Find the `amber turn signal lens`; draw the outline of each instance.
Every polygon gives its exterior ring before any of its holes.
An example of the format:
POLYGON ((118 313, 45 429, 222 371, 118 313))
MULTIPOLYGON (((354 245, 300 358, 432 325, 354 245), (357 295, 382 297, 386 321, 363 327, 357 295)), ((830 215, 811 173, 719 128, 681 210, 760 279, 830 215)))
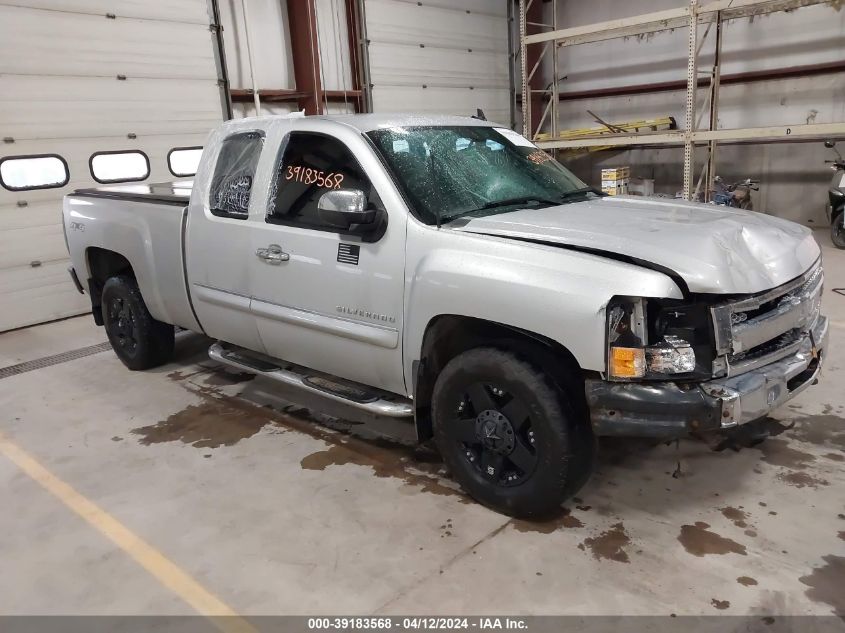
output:
POLYGON ((610 376, 618 378, 632 378, 643 377, 645 374, 645 353, 643 349, 637 348, 611 347, 610 360, 610 376))

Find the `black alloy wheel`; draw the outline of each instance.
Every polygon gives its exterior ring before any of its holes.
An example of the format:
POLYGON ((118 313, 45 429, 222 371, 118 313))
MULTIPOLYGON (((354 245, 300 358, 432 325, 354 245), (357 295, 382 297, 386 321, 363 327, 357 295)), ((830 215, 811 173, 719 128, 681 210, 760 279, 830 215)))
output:
POLYGON ((536 468, 538 457, 534 447, 535 439, 530 416, 525 403, 516 395, 494 384, 476 382, 469 386, 456 404, 453 423, 450 427, 466 459, 476 470, 493 483, 500 486, 509 486, 519 484, 532 474, 536 468))
POLYGON ((108 314, 108 318, 111 323, 111 331, 113 334, 114 340, 124 354, 131 356, 135 355, 138 343, 138 331, 135 316, 131 307, 127 301, 120 297, 112 297, 107 307, 108 314))
POLYGON ((170 360, 173 354, 175 341, 173 326, 159 321, 152 317, 144 301, 135 278, 128 275, 118 275, 108 278, 104 285, 100 303, 104 326, 111 345, 119 359, 131 370, 143 370, 162 365, 170 360))
POLYGON ((434 440, 451 474, 468 494, 485 505, 509 515, 525 518, 539 518, 559 512, 563 501, 577 491, 587 480, 594 464, 594 441, 588 421, 581 412, 585 410, 572 394, 583 392, 583 385, 558 383, 539 366, 539 357, 491 347, 480 347, 468 350, 452 358, 438 374, 431 401, 434 440))

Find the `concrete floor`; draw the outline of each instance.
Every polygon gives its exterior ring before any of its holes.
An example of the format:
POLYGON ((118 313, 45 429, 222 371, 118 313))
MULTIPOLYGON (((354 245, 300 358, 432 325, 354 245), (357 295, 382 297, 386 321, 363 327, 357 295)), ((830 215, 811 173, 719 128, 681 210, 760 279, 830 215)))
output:
MULTIPOLYGON (((833 321, 831 346, 822 380, 774 416, 792 427, 755 448, 714 452, 698 441, 656 446, 630 441, 603 442, 598 473, 558 519, 541 525, 515 521, 492 512, 461 495, 429 452, 371 438, 373 426, 339 421, 285 402, 262 381, 222 372, 202 355, 208 341, 194 335, 180 335, 177 362, 152 372, 131 373, 108 351, 0 379, 0 614, 191 614, 206 594, 239 614, 822 614, 845 613, 845 374, 841 349, 845 340, 845 298, 831 289, 845 286, 845 252, 833 250, 822 233, 827 276, 824 309, 833 321), (314 424, 313 415, 332 426, 314 424)), ((84 317, 0 335, 0 367, 101 343, 104 333, 84 317)), ((338 417, 344 413, 325 405, 319 410, 338 417)))

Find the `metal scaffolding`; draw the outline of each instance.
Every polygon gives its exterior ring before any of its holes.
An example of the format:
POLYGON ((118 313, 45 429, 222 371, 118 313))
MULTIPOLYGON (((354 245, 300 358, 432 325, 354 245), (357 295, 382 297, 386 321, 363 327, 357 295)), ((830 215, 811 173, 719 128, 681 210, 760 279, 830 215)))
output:
POLYGON ((712 0, 708 2, 689 0, 687 6, 582 26, 562 29, 558 28, 557 0, 551 1, 552 23, 543 22, 542 0, 519 0, 519 52, 522 75, 522 92, 523 134, 536 142, 538 146, 549 149, 654 145, 682 145, 684 149, 683 195, 688 201, 701 186, 701 178, 697 184, 694 177, 696 145, 707 144, 708 157, 703 174, 709 184, 715 176, 716 144, 720 141, 782 141, 845 135, 845 123, 827 123, 728 129, 717 129, 721 71, 722 23, 727 20, 795 9, 818 4, 829 4, 831 0, 712 0), (685 129, 659 132, 643 132, 585 137, 561 136, 559 132, 558 107, 560 96, 558 88, 558 48, 661 31, 688 27, 685 129), (703 23, 715 28, 714 64, 711 70, 707 98, 709 112, 707 129, 697 129, 696 103, 699 87, 698 60, 703 42, 699 42, 698 30, 703 23), (550 50, 552 54, 551 66, 552 80, 544 86, 538 72, 550 50), (550 134, 542 132, 548 118, 550 134), (528 33, 530 27, 544 31, 528 33))

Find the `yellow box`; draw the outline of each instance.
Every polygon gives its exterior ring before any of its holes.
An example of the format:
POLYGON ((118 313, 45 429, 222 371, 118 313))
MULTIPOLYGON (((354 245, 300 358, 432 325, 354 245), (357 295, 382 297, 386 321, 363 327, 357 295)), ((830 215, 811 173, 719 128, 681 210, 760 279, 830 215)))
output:
POLYGON ((630 176, 630 166, 622 166, 624 167, 606 168, 601 170, 601 180, 615 180, 628 179, 630 176))
POLYGON ((601 190, 605 193, 612 196, 619 195, 628 195, 628 187, 627 183, 623 185, 623 184, 611 186, 603 186, 601 190))

